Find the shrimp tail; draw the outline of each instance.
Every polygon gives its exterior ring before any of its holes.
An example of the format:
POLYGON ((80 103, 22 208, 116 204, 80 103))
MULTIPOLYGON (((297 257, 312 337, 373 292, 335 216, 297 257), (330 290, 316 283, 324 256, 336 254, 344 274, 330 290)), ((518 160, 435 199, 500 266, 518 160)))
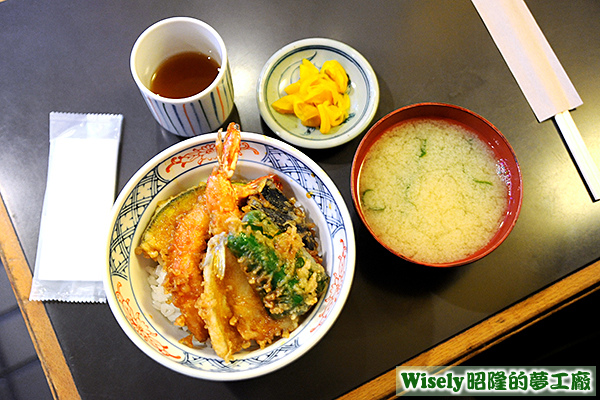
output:
POLYGON ((207 250, 203 265, 206 266, 210 263, 213 267, 213 269, 216 273, 216 278, 222 279, 225 274, 226 263, 225 259, 226 241, 226 235, 224 232, 210 238, 207 245, 207 250))
POLYGON ((232 177, 236 167, 239 155, 240 143, 240 128, 238 124, 234 123, 229 123, 225 136, 223 137, 221 128, 218 132, 218 137, 216 143, 216 149, 218 161, 218 170, 223 173, 228 180, 232 177))

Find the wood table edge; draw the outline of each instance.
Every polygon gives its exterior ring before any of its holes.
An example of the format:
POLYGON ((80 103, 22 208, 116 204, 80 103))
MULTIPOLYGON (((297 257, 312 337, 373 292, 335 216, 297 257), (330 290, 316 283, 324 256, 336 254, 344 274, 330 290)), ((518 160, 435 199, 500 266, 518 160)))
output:
MULTIPOLYGON (((571 273, 558 281, 499 312, 491 316, 477 324, 400 364, 397 366, 454 366, 459 365, 478 354, 578 300, 600 289, 600 260, 571 273)), ((369 399, 367 400, 397 398, 396 387, 396 367, 390 370, 339 397, 340 400, 369 399)))
POLYGON ((0 194, 0 239, 0 257, 4 266, 15 295, 18 304, 50 388, 51 393, 55 399, 70 399, 74 400, 81 399, 59 343, 43 303, 39 301, 28 301, 32 282, 32 274, 9 216, 2 197, 0 194))

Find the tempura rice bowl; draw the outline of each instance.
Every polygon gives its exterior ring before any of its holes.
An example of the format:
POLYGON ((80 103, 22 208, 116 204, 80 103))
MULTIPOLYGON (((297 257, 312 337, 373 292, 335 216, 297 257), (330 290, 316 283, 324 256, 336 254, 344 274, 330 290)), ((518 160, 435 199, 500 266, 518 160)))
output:
POLYGON ((189 334, 175 325, 153 305, 152 292, 148 273, 156 268, 156 262, 134 253, 139 240, 159 201, 164 200, 207 179, 217 161, 214 145, 216 134, 209 134, 189 139, 166 149, 143 166, 124 187, 114 205, 108 241, 105 286, 108 303, 119 324, 135 345, 151 358, 172 370, 194 377, 212 380, 240 380, 267 374, 288 364, 303 355, 317 343, 331 327, 341 311, 349 292, 354 274, 355 250, 353 227, 344 201, 334 183, 316 163, 294 148, 278 140, 257 134, 242 133, 241 153, 233 179, 249 180, 271 173, 277 174, 284 183, 284 193, 289 197, 293 195, 315 225, 324 267, 330 277, 329 287, 315 307, 307 313, 300 325, 289 337, 280 339, 262 349, 256 346, 235 354, 234 361, 226 362, 215 354, 210 345, 192 349, 178 342, 189 334))

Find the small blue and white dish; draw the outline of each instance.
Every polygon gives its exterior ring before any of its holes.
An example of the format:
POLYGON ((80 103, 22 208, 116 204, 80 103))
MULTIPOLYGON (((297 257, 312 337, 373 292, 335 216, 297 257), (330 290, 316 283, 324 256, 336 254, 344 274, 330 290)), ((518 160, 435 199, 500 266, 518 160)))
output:
POLYGON ((351 140, 366 130, 373 119, 379 103, 379 87, 376 75, 370 64, 358 51, 347 45, 335 40, 324 38, 308 38, 288 44, 271 56, 261 71, 257 88, 257 102, 262 118, 271 130, 284 140, 300 147, 317 149, 335 147, 351 140), (349 77, 349 85, 347 91, 351 101, 349 116, 342 124, 331 129, 330 133, 322 134, 318 128, 305 127, 294 114, 280 114, 272 108, 271 104, 286 94, 284 88, 299 79, 299 67, 303 59, 310 60, 319 70, 325 61, 336 60, 343 66, 349 77))

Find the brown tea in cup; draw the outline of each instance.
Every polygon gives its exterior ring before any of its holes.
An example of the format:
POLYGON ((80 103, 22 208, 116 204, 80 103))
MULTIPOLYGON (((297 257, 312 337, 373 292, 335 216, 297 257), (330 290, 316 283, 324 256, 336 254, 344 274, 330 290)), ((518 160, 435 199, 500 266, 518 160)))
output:
POLYGON ((190 137, 216 131, 224 124, 234 108, 234 89, 225 44, 216 30, 202 21, 188 17, 172 17, 157 22, 146 29, 135 42, 130 54, 130 67, 133 78, 151 114, 161 127, 167 131, 182 137, 190 137), (191 83, 187 82, 186 71, 191 63, 192 79, 201 82, 191 83), (165 62, 171 58, 176 72, 169 72, 171 62, 165 62), (176 64, 183 64, 182 73, 176 64), (189 57, 181 53, 193 53, 189 57), (194 66, 197 62, 202 66, 194 66), (180 86, 177 82, 185 82, 180 86))
POLYGON ((189 51, 176 54, 168 58, 161 63, 152 76, 150 83, 150 90, 156 94, 163 97, 175 99, 186 98, 192 96, 201 92, 211 85, 216 78, 221 67, 215 59, 201 52, 189 51))

